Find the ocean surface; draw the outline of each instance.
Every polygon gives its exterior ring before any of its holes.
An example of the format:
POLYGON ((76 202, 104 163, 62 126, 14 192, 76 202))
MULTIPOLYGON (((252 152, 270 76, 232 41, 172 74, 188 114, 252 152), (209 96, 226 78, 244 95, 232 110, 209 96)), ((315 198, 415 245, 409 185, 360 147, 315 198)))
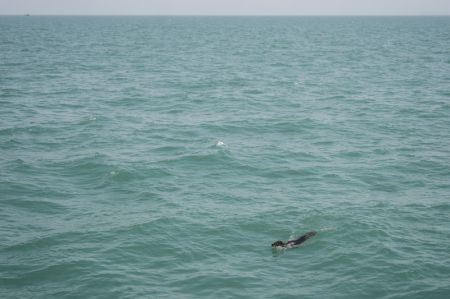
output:
POLYGON ((450 17, 87 17, 1 16, 0 23, 0 298, 450 298, 450 17), (318 234, 296 249, 272 251, 271 242, 295 238, 313 229, 318 234))

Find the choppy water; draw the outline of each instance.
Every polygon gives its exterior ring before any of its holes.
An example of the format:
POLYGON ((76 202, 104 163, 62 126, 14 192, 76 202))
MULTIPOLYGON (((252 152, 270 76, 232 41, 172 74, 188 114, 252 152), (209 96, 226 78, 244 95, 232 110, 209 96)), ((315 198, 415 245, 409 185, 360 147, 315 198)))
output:
POLYGON ((395 298, 450 298, 450 17, 374 17, 0 17, 0 298, 395 298), (300 248, 272 253, 270 243, 295 237, 309 230, 319 231, 300 248))

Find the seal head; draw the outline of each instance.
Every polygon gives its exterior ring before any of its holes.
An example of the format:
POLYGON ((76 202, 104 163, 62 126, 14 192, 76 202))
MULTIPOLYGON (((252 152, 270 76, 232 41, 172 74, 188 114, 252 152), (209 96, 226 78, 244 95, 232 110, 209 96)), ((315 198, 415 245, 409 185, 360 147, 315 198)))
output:
POLYGON ((279 240, 280 241, 277 241, 273 243, 272 242, 272 247, 285 247, 286 245, 284 242, 279 240))

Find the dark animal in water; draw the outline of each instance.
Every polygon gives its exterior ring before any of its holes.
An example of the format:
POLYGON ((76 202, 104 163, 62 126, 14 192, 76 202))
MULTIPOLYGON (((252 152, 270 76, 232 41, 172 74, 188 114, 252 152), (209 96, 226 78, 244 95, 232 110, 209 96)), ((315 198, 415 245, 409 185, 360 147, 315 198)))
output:
POLYGON ((277 241, 273 243, 272 244, 272 248, 289 248, 297 246, 301 244, 310 238, 316 235, 316 233, 315 231, 312 231, 308 232, 297 239, 293 240, 290 240, 286 242, 281 241, 277 241))

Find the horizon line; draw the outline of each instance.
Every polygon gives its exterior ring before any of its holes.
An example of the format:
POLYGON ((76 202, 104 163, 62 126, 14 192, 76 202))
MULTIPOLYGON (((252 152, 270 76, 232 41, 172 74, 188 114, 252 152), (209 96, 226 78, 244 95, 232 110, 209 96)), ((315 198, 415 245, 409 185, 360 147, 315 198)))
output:
POLYGON ((450 17, 450 14, 40 14, 25 13, 21 14, 0 14, 0 16, 131 16, 129 17, 138 16, 145 16, 154 17, 158 16, 177 17, 183 17, 187 16, 192 17, 450 17))

